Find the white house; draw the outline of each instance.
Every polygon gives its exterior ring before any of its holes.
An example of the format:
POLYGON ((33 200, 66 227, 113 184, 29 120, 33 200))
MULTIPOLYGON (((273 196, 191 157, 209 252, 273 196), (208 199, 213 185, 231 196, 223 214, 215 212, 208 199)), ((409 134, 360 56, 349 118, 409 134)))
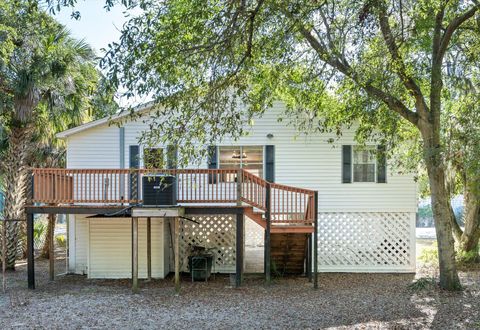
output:
MULTIPOLYGON (((340 138, 327 134, 300 136, 288 123, 276 121, 284 107, 281 102, 276 104, 260 118, 256 118, 247 135, 238 140, 219 143, 212 150, 213 158, 204 162, 201 168, 242 168, 256 176, 283 185, 318 191, 318 272, 415 272, 415 218, 417 210, 416 185, 411 174, 397 174, 395 170, 377 160, 375 154, 356 145, 353 130, 345 130, 340 138)), ((150 154, 153 163, 156 157, 166 157, 166 146, 158 146, 159 150, 149 150, 138 144, 138 136, 149 127, 142 119, 124 121, 120 127, 110 124, 107 117, 57 134, 67 142, 67 169, 115 169, 144 168, 150 154)), ((131 274, 131 223, 125 219, 91 214, 71 214, 68 223, 69 270, 74 273, 85 274, 90 278, 129 278, 131 274)), ((216 247, 215 272, 235 272, 233 219, 226 216, 196 216, 198 224, 183 220, 181 251, 183 255, 182 269, 187 270, 186 262, 187 248, 195 242, 216 247)), ((164 278, 172 269, 173 255, 172 222, 161 218, 151 222, 151 264, 153 277, 164 278)), ((250 251, 263 244, 264 228, 248 219, 245 223, 245 253, 248 260, 250 251)), ((147 257, 145 240, 139 239, 139 277, 147 277, 147 257)), ((146 221, 139 220, 139 237, 146 236, 146 221)), ((297 203, 297 195, 292 194, 288 203, 297 203)), ((279 193, 272 197, 279 201, 283 196, 279 193)), ((202 182, 196 182, 197 189, 202 189, 202 182)), ((272 243, 272 250, 283 245, 272 243)), ((229 182, 228 175, 224 175, 223 182, 229 182)), ((286 251, 282 257, 287 257, 290 252, 286 251)), ((300 212, 309 212, 304 207, 300 212)))

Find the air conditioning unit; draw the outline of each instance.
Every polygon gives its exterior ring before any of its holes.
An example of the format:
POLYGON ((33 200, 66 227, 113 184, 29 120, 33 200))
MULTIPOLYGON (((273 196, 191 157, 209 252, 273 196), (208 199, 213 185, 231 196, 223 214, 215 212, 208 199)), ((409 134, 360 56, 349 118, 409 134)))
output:
POLYGON ((142 180, 143 192, 143 206, 169 206, 176 205, 176 178, 172 176, 160 174, 150 175, 143 176, 142 180))

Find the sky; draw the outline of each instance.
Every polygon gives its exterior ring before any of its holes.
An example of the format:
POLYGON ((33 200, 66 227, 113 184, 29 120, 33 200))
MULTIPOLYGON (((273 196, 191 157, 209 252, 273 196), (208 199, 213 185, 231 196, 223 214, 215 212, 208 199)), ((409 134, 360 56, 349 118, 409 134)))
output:
MULTIPOLYGON (((71 18, 72 8, 64 7, 60 12, 56 13, 53 17, 68 28, 74 37, 78 39, 84 39, 95 51, 98 56, 103 56, 105 52, 101 51, 108 48, 108 44, 118 40, 120 36, 120 31, 122 26, 128 19, 124 6, 119 5, 115 6, 108 11, 104 7, 105 1, 101 0, 78 0, 77 4, 72 10, 79 11, 81 16, 78 20, 71 18)), ((116 98, 120 106, 124 107, 136 105, 150 101, 150 97, 140 99, 140 98, 127 99, 120 96, 116 98)))
POLYGON ((103 54, 99 51, 103 48, 107 48, 108 44, 119 39, 120 34, 119 30, 127 19, 124 13, 124 8, 121 6, 115 6, 109 11, 103 8, 105 2, 101 0, 79 0, 74 9, 80 12, 81 18, 77 20, 71 17, 72 8, 64 8, 58 13, 54 17, 68 28, 74 37, 80 39, 85 39, 95 50, 100 57, 103 54))

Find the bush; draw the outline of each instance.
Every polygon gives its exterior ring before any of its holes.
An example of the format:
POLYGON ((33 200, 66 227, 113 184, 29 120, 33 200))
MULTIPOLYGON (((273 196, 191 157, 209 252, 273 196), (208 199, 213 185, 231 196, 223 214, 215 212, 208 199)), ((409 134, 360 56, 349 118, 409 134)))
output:
POLYGON ((55 238, 56 240, 57 246, 64 248, 66 247, 66 236, 62 234, 61 235, 57 235, 55 238))
POLYGON ((437 266, 438 264, 438 254, 437 243, 435 240, 430 247, 427 247, 423 249, 418 259, 424 264, 427 266, 437 266))

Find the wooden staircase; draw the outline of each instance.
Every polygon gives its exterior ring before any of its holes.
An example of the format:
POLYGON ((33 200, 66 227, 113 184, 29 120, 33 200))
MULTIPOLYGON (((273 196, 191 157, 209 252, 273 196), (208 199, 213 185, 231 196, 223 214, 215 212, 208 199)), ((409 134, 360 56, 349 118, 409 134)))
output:
POLYGON ((300 275, 304 273, 305 269, 305 263, 307 255, 308 234, 290 233, 275 233, 271 235, 271 258, 273 271, 280 275, 300 275))

